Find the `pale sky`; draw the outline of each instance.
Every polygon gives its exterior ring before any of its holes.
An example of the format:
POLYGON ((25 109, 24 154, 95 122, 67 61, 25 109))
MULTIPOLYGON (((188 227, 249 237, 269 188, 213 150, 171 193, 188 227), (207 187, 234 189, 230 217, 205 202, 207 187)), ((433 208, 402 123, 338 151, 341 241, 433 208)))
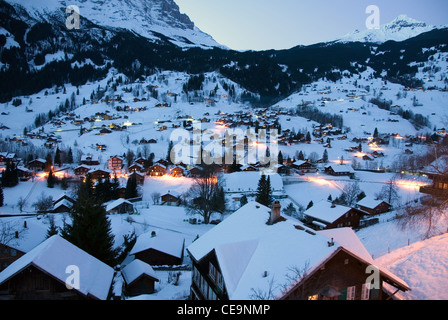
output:
POLYGON ((401 14, 405 14, 414 19, 425 22, 430 25, 448 25, 448 0, 294 0, 280 0, 276 1, 262 0, 174 0, 179 6, 181 12, 187 14, 199 29, 209 34, 219 43, 236 50, 247 50, 286 49, 299 45, 307 45, 325 41, 335 40, 357 29, 362 30, 366 29, 366 21, 369 16, 366 12, 366 8, 370 5, 376 5, 380 10, 380 24, 387 24, 401 14))

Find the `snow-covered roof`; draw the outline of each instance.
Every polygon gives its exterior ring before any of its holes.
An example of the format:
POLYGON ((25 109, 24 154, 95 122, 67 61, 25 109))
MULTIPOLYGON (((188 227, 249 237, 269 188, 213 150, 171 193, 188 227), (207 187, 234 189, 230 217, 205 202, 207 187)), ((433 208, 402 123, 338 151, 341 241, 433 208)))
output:
POLYGON ((23 222, 15 220, 7 221, 5 217, 3 223, 7 224, 6 227, 8 229, 13 233, 18 235, 18 238, 15 237, 6 243, 10 247, 20 251, 26 253, 30 251, 35 247, 41 243, 46 239, 47 228, 43 227, 41 223, 37 223, 31 219, 24 219, 23 222))
POLYGON ((188 246, 188 250, 193 259, 199 261, 214 250, 216 254, 228 294, 230 300, 250 300, 254 291, 268 292, 271 288, 274 298, 283 295, 282 288, 293 285, 289 278, 291 267, 303 268, 307 267, 308 274, 317 268, 325 261, 342 248, 351 254, 369 263, 374 261, 351 228, 343 228, 316 232, 304 227, 300 230, 295 227, 299 224, 296 220, 290 219, 271 225, 266 223, 269 218, 271 209, 254 202, 250 202, 188 246), (270 288, 270 280, 275 281, 276 285, 270 288), (334 242, 333 246, 327 245, 332 237, 334 242))
MULTIPOLYGON (((257 190, 259 181, 261 177, 261 172, 256 172, 245 171, 243 172, 236 172, 228 174, 223 174, 224 184, 225 184, 224 189, 227 192, 256 192, 257 190)), ((269 175, 271 187, 274 192, 278 192, 283 191, 283 182, 281 176, 278 174, 269 175)))
POLYGON ((65 283, 70 274, 66 271, 68 266, 76 266, 79 270, 79 289, 74 289, 86 296, 89 295, 101 300, 107 299, 114 274, 114 269, 72 244, 58 235, 54 235, 14 262, 0 273, 0 285, 22 270, 31 265, 36 267, 60 281, 65 283))
POLYGON ((135 259, 125 267, 123 268, 122 273, 123 277, 128 285, 129 284, 130 284, 143 275, 146 275, 152 278, 156 281, 159 281, 155 272, 152 267, 148 264, 138 259, 135 259))
POLYGON ((354 170, 351 165, 348 165, 340 164, 338 165, 330 165, 326 166, 327 168, 331 167, 332 168, 334 172, 348 172, 353 173, 354 171, 354 170))
POLYGON ((313 204, 314 205, 303 213, 306 215, 328 223, 332 223, 342 216, 350 210, 353 209, 346 206, 334 204, 334 205, 330 202, 326 200, 322 200, 313 204))
POLYGON ((123 198, 119 198, 119 199, 111 201, 106 204, 106 212, 107 212, 114 209, 115 208, 124 203, 128 204, 133 205, 131 202, 123 198))
POLYGON ((163 230, 157 230, 155 233, 153 232, 144 233, 138 237, 134 246, 129 254, 132 255, 149 249, 153 249, 167 254, 176 257, 181 258, 183 254, 184 244, 184 237, 180 234, 163 230))
POLYGON ((384 202, 388 203, 385 201, 380 199, 376 199, 368 196, 356 203, 360 206, 373 209, 375 208, 383 202, 384 202))

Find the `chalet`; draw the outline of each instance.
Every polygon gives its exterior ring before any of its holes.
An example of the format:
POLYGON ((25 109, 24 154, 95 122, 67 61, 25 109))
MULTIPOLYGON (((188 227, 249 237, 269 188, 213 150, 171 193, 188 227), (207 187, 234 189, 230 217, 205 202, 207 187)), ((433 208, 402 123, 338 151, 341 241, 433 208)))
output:
POLYGON ((392 209, 392 205, 385 201, 380 199, 380 200, 373 199, 372 197, 365 197, 357 203, 357 205, 362 211, 366 212, 370 215, 376 215, 388 212, 392 209))
POLYGON ((123 164, 124 160, 122 157, 117 156, 113 156, 108 159, 108 169, 113 171, 116 170, 120 170, 123 168, 123 164))
POLYGON ((72 208, 76 201, 72 198, 66 194, 64 193, 58 198, 53 202, 53 208, 52 213, 57 213, 70 212, 71 208, 72 208))
POLYGON ((161 199, 162 205, 175 206, 179 206, 181 202, 180 194, 174 191, 167 191, 169 192, 161 196, 161 199))
POLYGON ((163 230, 159 230, 156 232, 154 231, 142 234, 138 236, 135 244, 129 254, 134 256, 135 258, 147 263, 152 266, 163 265, 181 265, 184 257, 185 241, 183 236, 179 234, 163 230))
POLYGON ((249 165, 245 165, 241 167, 241 171, 248 172, 253 172, 258 171, 258 168, 257 168, 253 166, 248 164, 249 165))
POLYGON ((22 181, 27 181, 33 176, 33 172, 29 169, 25 167, 21 166, 17 166, 17 174, 18 178, 22 181))
POLYGON ((1 152, 0 153, 0 164, 4 164, 10 161, 14 162, 15 163, 17 162, 17 158, 15 153, 1 152))
POLYGON ((296 300, 378 300, 390 297, 383 286, 392 286, 394 290, 409 291, 409 287, 403 280, 381 267, 376 267, 378 274, 375 288, 366 284, 366 268, 374 265, 374 261, 353 230, 349 228, 315 231, 301 225, 295 220, 281 217, 279 204, 275 203, 271 209, 254 202, 250 202, 235 212, 218 225, 194 241, 187 249, 193 265, 190 300, 251 300, 255 299, 296 300), (291 273, 291 265, 301 272, 291 273), (275 285, 271 286, 274 278, 275 285))
POLYGON ((146 161, 147 160, 142 157, 138 157, 140 158, 137 158, 134 162, 142 166, 143 167, 145 165, 146 161))
POLYGON ((326 229, 341 228, 343 227, 358 228, 360 224, 361 219, 366 213, 358 209, 332 203, 332 202, 324 200, 316 203, 310 208, 304 212, 306 224, 312 228, 317 230, 326 229))
POLYGON ((179 165, 174 167, 169 171, 171 171, 171 175, 174 177, 180 177, 184 176, 185 168, 183 168, 183 167, 179 165))
POLYGON ((189 177, 194 178, 199 178, 202 174, 203 170, 199 167, 195 167, 197 166, 194 167, 189 170, 189 177))
POLYGON ((100 128, 99 135, 101 135, 110 134, 112 131, 106 128, 102 128, 101 130, 100 128))
POLYGON ((88 173, 90 176, 92 180, 96 181, 98 180, 110 178, 111 171, 109 170, 95 169, 91 169, 88 173))
POLYGON ((134 212, 134 205, 129 201, 125 199, 121 198, 120 198, 116 200, 113 200, 105 204, 104 204, 106 211, 107 214, 133 214, 134 212))
POLYGON ((163 176, 167 173, 167 168, 165 165, 158 163, 157 163, 150 167, 147 173, 152 177, 163 176))
POLYGON ((2 233, 3 233, 0 239, 0 272, 45 240, 47 233, 47 228, 38 223, 34 223, 33 219, 27 219, 20 223, 15 224, 13 223, 2 222, 6 228, 2 233))
POLYGON ((133 172, 129 174, 129 178, 130 178, 135 175, 136 180, 138 185, 143 185, 145 181, 145 174, 141 172, 137 171, 133 171, 133 172))
POLYGON ((448 156, 440 156, 432 163, 424 167, 419 173, 426 176, 433 181, 432 183, 425 186, 420 187, 420 193, 428 194, 444 199, 448 198, 448 156))
POLYGON ((37 158, 39 159, 35 159, 29 162, 28 165, 27 165, 30 170, 37 171, 42 171, 45 169, 46 165, 46 161, 45 159, 37 158))
POLYGON ((89 166, 82 164, 74 169, 74 172, 76 176, 84 176, 91 170, 90 166, 89 166))
POLYGON ((308 161, 300 160, 293 162, 292 164, 292 168, 293 168, 299 172, 304 173, 313 173, 317 172, 317 166, 312 163, 308 161))
POLYGON ((340 164, 338 165, 329 165, 324 168, 324 172, 327 174, 334 176, 348 176, 351 178, 353 178, 355 173, 353 169, 350 165, 346 165, 340 164))
POLYGON ((100 164, 98 158, 91 155, 83 155, 81 158, 81 164, 87 165, 90 166, 95 166, 100 164))
POLYGON ((155 289, 155 282, 160 282, 152 267, 148 264, 138 259, 135 259, 123 268, 121 272, 124 280, 124 294, 131 297, 146 294, 150 294, 154 293, 155 289))
POLYGON ((19 300, 84 300, 88 299, 105 300, 109 299, 114 273, 114 269, 80 249, 58 235, 54 235, 43 242, 11 264, 0 273, 0 299, 19 300), (68 282, 70 273, 76 274, 76 269, 79 276, 74 282, 68 282), (73 284, 71 288, 66 284, 73 284))
POLYGON ((137 171, 135 172, 143 172, 144 170, 144 169, 143 165, 138 163, 135 163, 133 164, 128 167, 128 171, 129 173, 137 171))

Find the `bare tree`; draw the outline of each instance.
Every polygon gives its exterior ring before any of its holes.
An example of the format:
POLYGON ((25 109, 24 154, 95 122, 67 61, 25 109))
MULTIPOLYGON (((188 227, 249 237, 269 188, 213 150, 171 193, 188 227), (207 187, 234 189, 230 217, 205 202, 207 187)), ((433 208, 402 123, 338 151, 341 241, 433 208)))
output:
POLYGON ((158 192, 153 192, 151 195, 151 199, 153 200, 153 204, 155 205, 159 203, 161 194, 158 192))
POLYGON ((396 175, 386 182, 386 183, 381 189, 379 193, 375 195, 377 199, 383 200, 387 202, 392 205, 397 205, 400 200, 400 197, 398 188, 396 184, 397 179, 396 175))
POLYGON ((225 202, 222 184, 215 173, 211 168, 207 168, 202 171, 201 177, 195 179, 190 189, 186 193, 186 197, 190 200, 186 202, 186 209, 188 214, 198 214, 202 216, 205 224, 211 223, 210 222, 211 215, 215 212, 223 213, 225 209, 225 202))

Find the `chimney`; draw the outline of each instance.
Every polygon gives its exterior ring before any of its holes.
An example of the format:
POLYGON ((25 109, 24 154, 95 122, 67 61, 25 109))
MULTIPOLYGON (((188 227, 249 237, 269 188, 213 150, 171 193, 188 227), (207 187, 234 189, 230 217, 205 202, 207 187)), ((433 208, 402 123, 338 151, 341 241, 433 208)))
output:
POLYGON ((280 218, 280 214, 281 206, 279 201, 274 201, 270 215, 269 223, 267 224, 271 225, 275 224, 279 219, 280 218))

